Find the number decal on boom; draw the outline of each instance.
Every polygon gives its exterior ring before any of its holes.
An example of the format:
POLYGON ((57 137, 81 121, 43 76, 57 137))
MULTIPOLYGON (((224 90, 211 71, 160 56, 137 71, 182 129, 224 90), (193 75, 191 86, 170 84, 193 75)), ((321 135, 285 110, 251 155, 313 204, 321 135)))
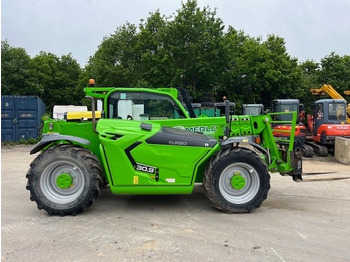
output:
POLYGON ((156 168, 140 164, 136 164, 135 169, 135 170, 148 173, 153 174, 155 173, 156 169, 156 168))

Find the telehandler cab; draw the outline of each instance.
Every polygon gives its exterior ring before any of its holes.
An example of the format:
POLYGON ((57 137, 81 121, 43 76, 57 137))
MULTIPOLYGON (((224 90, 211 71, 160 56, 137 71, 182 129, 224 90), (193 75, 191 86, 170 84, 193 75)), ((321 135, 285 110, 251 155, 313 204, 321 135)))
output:
POLYGON ((30 192, 30 199, 36 202, 38 208, 46 210, 49 215, 75 215, 87 209, 98 197, 103 186, 108 186, 114 194, 190 194, 196 183, 202 183, 209 199, 215 208, 228 213, 238 213, 249 212, 259 207, 266 198, 270 187, 270 172, 293 176, 294 181, 301 180, 302 167, 301 148, 294 141, 295 124, 297 116, 296 112, 270 114, 257 116, 245 115, 230 115, 230 101, 225 101, 225 116, 191 118, 191 105, 182 92, 181 99, 178 99, 180 92, 174 88, 128 88, 91 87, 83 89, 92 102, 92 110, 87 112, 66 112, 64 119, 47 119, 44 124, 42 139, 31 151, 32 154, 42 151, 31 164, 27 176, 27 188, 30 192), (272 126, 274 122, 271 115, 288 114, 292 115, 292 121, 284 121, 291 125, 290 136, 286 138, 274 138, 272 126), (95 111, 95 100, 101 100, 103 105, 102 111, 95 111), (184 102, 190 114, 185 109, 182 102, 184 102))

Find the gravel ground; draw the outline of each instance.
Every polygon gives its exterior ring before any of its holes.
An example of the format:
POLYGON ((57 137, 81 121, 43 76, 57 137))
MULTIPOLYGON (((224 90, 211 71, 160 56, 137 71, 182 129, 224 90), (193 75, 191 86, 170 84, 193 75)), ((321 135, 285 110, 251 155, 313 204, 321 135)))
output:
POLYGON ((260 208, 248 214, 226 214, 213 209, 200 184, 196 187, 192 195, 166 196, 115 196, 107 188, 103 189, 100 197, 87 211, 76 216, 59 217, 47 215, 45 211, 36 209, 36 203, 29 201, 29 192, 25 189, 26 183, 25 176, 31 162, 37 155, 29 155, 30 146, 5 147, 1 150, 1 210, 2 228, 1 233, 2 261, 193 261, 350 261, 350 166, 340 164, 333 157, 304 159, 304 181, 296 183, 289 177, 283 177, 277 174, 271 174, 271 188, 267 199, 260 208))

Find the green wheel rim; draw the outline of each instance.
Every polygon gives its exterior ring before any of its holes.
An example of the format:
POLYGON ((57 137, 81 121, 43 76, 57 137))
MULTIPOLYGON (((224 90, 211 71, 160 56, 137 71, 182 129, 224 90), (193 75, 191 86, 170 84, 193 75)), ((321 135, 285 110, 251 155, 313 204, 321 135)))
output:
POLYGON ((239 190, 243 188, 244 188, 246 182, 244 177, 239 174, 241 173, 237 173, 233 175, 231 179, 231 184, 233 188, 239 190))
POLYGON ((63 173, 57 177, 56 182, 57 186, 61 188, 61 189, 65 189, 70 187, 71 185, 72 187, 72 183, 73 181, 72 176, 68 173, 63 173))

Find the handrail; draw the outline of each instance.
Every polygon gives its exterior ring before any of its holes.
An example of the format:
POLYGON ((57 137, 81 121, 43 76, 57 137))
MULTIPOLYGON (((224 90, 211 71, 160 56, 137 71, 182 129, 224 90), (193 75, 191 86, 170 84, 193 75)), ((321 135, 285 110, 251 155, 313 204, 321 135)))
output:
POLYGON ((282 130, 271 127, 271 131, 276 133, 281 133, 290 134, 289 137, 284 138, 286 139, 281 139, 281 137, 278 137, 274 136, 275 143, 276 142, 283 142, 288 144, 288 151, 292 151, 294 146, 294 144, 290 142, 294 140, 296 127, 297 117, 297 113, 296 111, 293 111, 289 112, 275 112, 267 114, 271 117, 270 124, 283 124, 287 125, 287 124, 291 126, 291 130, 282 130), (273 120, 272 116, 281 115, 289 115, 291 114, 292 116, 292 120, 273 120))
POLYGON ((294 122, 292 121, 286 121, 288 120, 284 121, 272 120, 269 122, 274 123, 288 124, 292 124, 294 122))

